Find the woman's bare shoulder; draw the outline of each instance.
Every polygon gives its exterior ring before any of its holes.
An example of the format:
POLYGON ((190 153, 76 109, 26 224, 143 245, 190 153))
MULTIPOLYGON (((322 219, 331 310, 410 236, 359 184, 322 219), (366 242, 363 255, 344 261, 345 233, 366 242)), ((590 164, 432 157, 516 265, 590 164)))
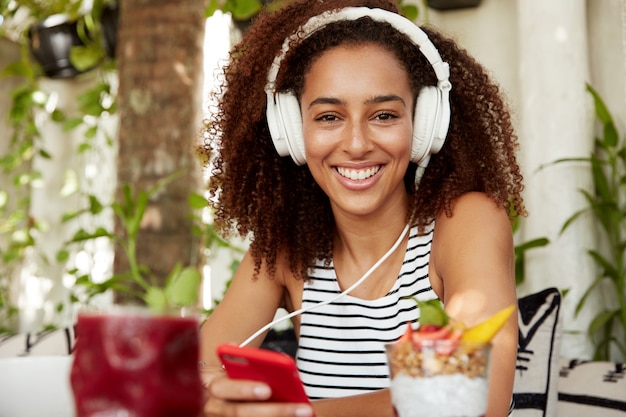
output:
POLYGON ((485 223, 495 225, 495 223, 509 224, 509 216, 504 207, 499 205, 491 198, 487 194, 479 192, 471 192, 462 195, 452 202, 452 213, 449 217, 446 213, 439 214, 436 219, 437 229, 446 228, 449 224, 455 228, 462 226, 471 228, 480 226, 485 223))

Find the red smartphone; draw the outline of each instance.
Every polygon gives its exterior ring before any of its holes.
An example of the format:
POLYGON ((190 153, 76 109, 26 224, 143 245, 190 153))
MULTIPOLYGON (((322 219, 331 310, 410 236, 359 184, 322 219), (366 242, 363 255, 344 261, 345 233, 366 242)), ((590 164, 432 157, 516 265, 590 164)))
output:
POLYGON ((279 352, 256 348, 242 347, 232 344, 223 344, 217 347, 217 353, 229 377, 235 379, 245 379, 266 382, 270 387, 272 392, 271 401, 282 402, 309 403, 294 360, 289 355, 279 352))

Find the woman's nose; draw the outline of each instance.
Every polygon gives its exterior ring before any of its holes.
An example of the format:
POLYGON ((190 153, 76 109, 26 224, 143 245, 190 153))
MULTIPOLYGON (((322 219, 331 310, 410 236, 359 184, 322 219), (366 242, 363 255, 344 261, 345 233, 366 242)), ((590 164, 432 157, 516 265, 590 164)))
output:
POLYGON ((371 139, 370 134, 365 123, 356 122, 350 124, 347 136, 344 141, 344 144, 346 151, 354 156, 360 156, 370 151, 373 147, 373 143, 371 139))

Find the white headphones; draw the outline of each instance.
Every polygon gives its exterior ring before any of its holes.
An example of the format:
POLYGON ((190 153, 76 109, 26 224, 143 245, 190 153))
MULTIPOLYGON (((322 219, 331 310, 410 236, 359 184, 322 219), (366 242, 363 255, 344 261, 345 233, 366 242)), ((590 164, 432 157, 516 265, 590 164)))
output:
POLYGON ((420 50, 434 69, 438 82, 437 86, 427 86, 422 88, 418 96, 415 108, 411 161, 419 164, 418 177, 422 174, 432 154, 439 152, 447 135, 450 119, 449 92, 452 86, 449 80, 449 66, 440 56, 436 48, 421 29, 409 20, 398 14, 381 9, 372 9, 365 7, 349 7, 338 10, 325 12, 310 19, 283 42, 282 50, 275 58, 269 71, 267 84, 265 89, 267 96, 267 119, 270 132, 275 148, 280 156, 291 156, 296 164, 301 165, 306 164, 306 158, 302 128, 302 118, 298 101, 293 92, 275 92, 275 83, 282 61, 288 52, 290 43, 300 37, 304 39, 330 23, 345 20, 356 20, 362 17, 369 17, 377 21, 387 22, 410 39, 420 50))

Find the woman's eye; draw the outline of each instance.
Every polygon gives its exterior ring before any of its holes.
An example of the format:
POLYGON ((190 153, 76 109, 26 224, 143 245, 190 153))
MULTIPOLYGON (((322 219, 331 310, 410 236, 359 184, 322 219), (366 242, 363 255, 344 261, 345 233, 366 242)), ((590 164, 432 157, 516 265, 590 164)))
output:
POLYGON ((383 121, 395 119, 398 117, 395 114, 387 112, 382 112, 377 114, 376 114, 375 118, 379 120, 383 120, 383 121))
POLYGON ((332 122, 338 120, 338 117, 334 114, 324 114, 319 116, 314 120, 318 121, 323 122, 332 122))

